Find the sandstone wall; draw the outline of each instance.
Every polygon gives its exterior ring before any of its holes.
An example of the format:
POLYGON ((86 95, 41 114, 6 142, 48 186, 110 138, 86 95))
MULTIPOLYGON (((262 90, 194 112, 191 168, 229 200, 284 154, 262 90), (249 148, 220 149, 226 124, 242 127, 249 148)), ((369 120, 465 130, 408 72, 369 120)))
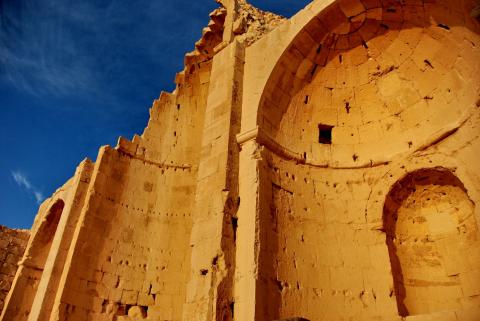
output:
POLYGON ((208 77, 206 82, 180 90, 182 96, 164 94, 152 109, 152 116, 143 137, 136 137, 133 143, 121 141, 118 149, 105 148, 100 152, 87 199, 88 205, 82 216, 83 226, 77 230, 76 245, 71 256, 70 270, 65 280, 65 289, 58 303, 60 318, 91 319, 143 316, 153 319, 180 320, 185 296, 187 277, 190 271, 190 232, 192 224, 192 205, 195 198, 196 181, 203 114, 205 91, 208 86, 208 77))
POLYGON ((0 260, 1 264, 0 277, 0 310, 3 310, 4 302, 13 281, 16 272, 18 268, 18 263, 23 255, 30 235, 28 230, 18 230, 10 229, 0 225, 0 260))
POLYGON ((371 320, 375 318, 394 321, 398 313, 411 316, 406 320, 422 320, 418 315, 444 312, 443 317, 456 317, 460 320, 469 320, 479 305, 478 260, 480 235, 478 231, 479 211, 473 204, 478 202, 477 176, 472 180, 468 173, 475 171, 476 165, 471 157, 480 145, 478 134, 480 128, 471 121, 473 128, 469 126, 432 149, 393 163, 373 168, 339 170, 299 165, 265 150, 259 177, 265 181, 260 187, 263 216, 260 241, 265 243, 259 259, 262 299, 268 297, 259 313, 265 320, 300 315, 310 320, 371 320), (395 205, 401 208, 392 219, 392 200, 383 205, 391 197, 388 191, 394 187, 402 190, 403 199, 395 199, 395 205), (414 176, 418 183, 416 189, 402 180, 414 176), (454 148, 459 140, 469 142, 469 147, 454 148), (396 233, 384 232, 396 226, 396 233), (433 153, 442 150, 442 157, 433 153), (430 172, 418 169, 431 168, 430 172))

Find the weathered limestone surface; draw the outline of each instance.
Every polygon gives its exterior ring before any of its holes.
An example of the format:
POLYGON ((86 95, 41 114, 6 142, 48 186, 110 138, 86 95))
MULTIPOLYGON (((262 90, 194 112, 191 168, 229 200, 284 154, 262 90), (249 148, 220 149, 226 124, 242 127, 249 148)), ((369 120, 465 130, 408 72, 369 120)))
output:
POLYGON ((19 262, 23 255, 30 235, 28 230, 22 230, 10 229, 4 226, 0 226, 0 267, 1 265, 0 274, 0 309, 3 309, 5 298, 11 287, 19 262))
POLYGON ((3 308, 2 321, 165 321, 257 321, 290 320, 367 321, 480 320, 480 120, 480 24, 475 0, 315 0, 289 20, 255 8, 242 0, 222 0, 192 52, 185 55, 185 69, 176 75, 176 90, 161 94, 150 110, 150 120, 142 135, 129 140, 121 137, 116 147, 102 146, 96 161, 83 160, 72 178, 40 206, 28 245, 3 308))

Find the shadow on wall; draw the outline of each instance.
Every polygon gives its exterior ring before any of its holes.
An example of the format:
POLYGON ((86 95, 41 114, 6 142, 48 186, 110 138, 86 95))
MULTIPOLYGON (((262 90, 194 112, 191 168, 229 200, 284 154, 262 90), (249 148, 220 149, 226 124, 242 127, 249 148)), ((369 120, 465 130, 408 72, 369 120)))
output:
POLYGON ((451 171, 441 168, 420 170, 410 173, 395 184, 387 196, 384 207, 383 218, 394 281, 394 289, 400 315, 404 316, 430 313, 447 310, 460 310, 465 302, 479 301, 478 295, 473 294, 480 292, 480 284, 476 284, 473 278, 479 271, 479 267, 462 254, 480 251, 480 240, 474 212, 474 204, 469 198, 463 184, 451 171))
MULTIPOLYGON (((65 204, 62 199, 57 200, 51 208, 44 221, 38 233, 38 242, 49 249, 59 223, 62 212, 65 204)), ((48 250, 46 255, 48 256, 48 250)))

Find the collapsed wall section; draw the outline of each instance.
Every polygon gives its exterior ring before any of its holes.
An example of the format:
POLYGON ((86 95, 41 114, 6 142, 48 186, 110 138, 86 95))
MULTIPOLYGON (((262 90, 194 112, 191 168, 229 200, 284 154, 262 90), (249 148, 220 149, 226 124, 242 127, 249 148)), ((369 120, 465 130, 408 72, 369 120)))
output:
POLYGON ((3 310, 4 302, 13 282, 14 277, 18 267, 18 263, 22 257, 25 251, 30 234, 28 230, 22 230, 10 229, 4 226, 0 226, 0 267, 1 265, 0 274, 0 311, 3 310))

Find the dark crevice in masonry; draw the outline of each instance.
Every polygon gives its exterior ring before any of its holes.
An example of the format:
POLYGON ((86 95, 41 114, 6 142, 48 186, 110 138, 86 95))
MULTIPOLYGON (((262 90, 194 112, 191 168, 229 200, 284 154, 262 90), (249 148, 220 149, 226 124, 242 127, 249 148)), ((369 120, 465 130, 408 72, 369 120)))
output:
POLYGON ((317 64, 315 64, 310 73, 310 75, 312 78, 315 74, 317 70, 319 65, 317 64))
POLYGON ((349 102, 345 102, 345 107, 347 114, 349 114, 351 107, 349 102))
POLYGON ((218 259, 219 259, 218 255, 216 256, 212 259, 212 267, 216 268, 218 264, 218 259))
POLYGON ((427 149, 438 144, 452 135, 456 133, 461 126, 460 126, 446 132, 442 135, 425 146, 424 146, 417 150, 415 151, 422 151, 427 149))
MULTIPOLYGON (((384 76, 398 68, 397 66, 392 65, 387 68, 381 71, 378 71, 372 74, 373 76, 380 77, 384 76)), ((377 69, 380 69, 380 67, 379 65, 377 69)))
POLYGON ((232 227, 233 231, 233 235, 234 241, 235 242, 237 238, 238 221, 238 218, 232 216, 231 219, 232 227))
POLYGON ((234 310, 235 302, 231 302, 229 306, 230 310, 230 312, 233 319, 234 317, 234 310))
POLYGON ((431 62, 427 59, 425 59, 424 62, 427 66, 433 69, 434 68, 431 62))

